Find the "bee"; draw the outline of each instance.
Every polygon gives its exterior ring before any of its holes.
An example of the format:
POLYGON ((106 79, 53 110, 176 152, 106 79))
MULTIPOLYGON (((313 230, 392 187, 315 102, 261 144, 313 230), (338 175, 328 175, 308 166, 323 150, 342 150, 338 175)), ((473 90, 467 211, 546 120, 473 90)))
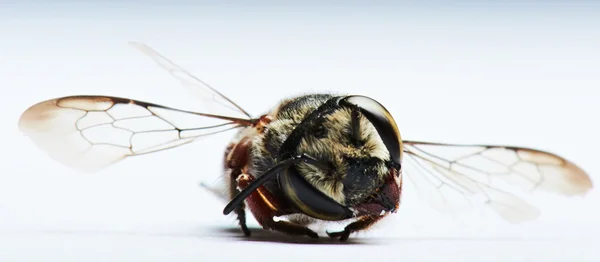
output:
MULTIPOLYGON (((127 158, 172 149, 215 134, 231 130, 238 132, 224 149, 223 174, 227 190, 223 215, 236 214, 241 233, 252 236, 245 222, 247 209, 263 228, 286 234, 319 238, 319 234, 308 228, 311 224, 323 222, 347 222, 343 230, 327 233, 329 237, 347 240, 351 234, 365 230, 399 209, 405 168, 411 166, 417 171, 406 176, 416 184, 430 186, 429 196, 436 195, 448 205, 450 195, 485 206, 507 221, 514 223, 536 219, 540 214, 539 210, 519 197, 518 193, 538 191, 554 193, 563 196, 583 196, 594 187, 590 176, 574 163, 556 154, 530 148, 501 145, 436 143, 403 139, 393 115, 375 99, 362 95, 340 95, 328 93, 305 94, 281 100, 275 107, 258 117, 254 117, 224 95, 146 45, 130 41, 132 46, 146 55, 202 98, 201 103, 211 109, 205 112, 188 111, 133 99, 108 96, 69 96, 42 101, 24 111, 18 122, 19 129, 53 159, 77 170, 95 172, 127 158)), ((419 186, 419 192, 426 192, 419 186)))

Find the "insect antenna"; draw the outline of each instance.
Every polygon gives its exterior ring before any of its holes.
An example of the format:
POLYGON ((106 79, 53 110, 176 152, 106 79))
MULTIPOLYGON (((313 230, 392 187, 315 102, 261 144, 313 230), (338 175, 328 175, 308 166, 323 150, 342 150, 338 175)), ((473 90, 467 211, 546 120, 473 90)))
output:
POLYGON ((360 146, 362 143, 361 138, 361 134, 360 130, 361 126, 360 119, 360 112, 357 106, 352 109, 352 116, 351 114, 352 120, 351 126, 352 128, 352 135, 353 141, 352 141, 355 146, 360 146))

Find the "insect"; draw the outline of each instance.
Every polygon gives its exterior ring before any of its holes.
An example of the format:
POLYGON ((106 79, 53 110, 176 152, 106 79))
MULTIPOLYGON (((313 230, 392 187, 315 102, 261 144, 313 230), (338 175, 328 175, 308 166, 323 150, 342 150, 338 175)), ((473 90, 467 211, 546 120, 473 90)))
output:
POLYGON ((498 145, 472 145, 436 143, 403 139, 391 113, 375 99, 361 95, 307 94, 281 100, 273 109, 255 118, 222 94, 146 45, 131 41, 133 47, 145 54, 202 98, 201 103, 211 109, 204 112, 188 111, 133 99, 107 96, 71 96, 47 100, 33 105, 23 112, 18 124, 20 130, 53 159, 76 169, 93 172, 127 158, 174 148, 214 134, 232 130, 237 132, 224 152, 224 173, 228 190, 223 214, 236 214, 243 235, 250 236, 251 232, 246 225, 246 212, 248 208, 261 227, 287 234, 319 238, 318 234, 308 227, 314 222, 347 221, 344 230, 326 233, 331 237, 346 240, 353 233, 365 230, 390 214, 398 211, 402 193, 405 167, 412 167, 417 171, 406 176, 432 189, 430 193, 446 204, 452 204, 447 196, 452 194, 463 200, 476 202, 487 207, 506 220, 514 223, 535 219, 541 212, 513 192, 545 191, 564 196, 583 196, 593 188, 591 179, 583 170, 571 162, 555 154, 530 148, 498 145))

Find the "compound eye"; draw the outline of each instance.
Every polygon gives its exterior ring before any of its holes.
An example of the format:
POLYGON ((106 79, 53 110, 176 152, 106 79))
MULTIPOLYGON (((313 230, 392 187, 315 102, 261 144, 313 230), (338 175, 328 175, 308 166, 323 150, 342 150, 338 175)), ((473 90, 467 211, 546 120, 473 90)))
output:
POLYGON ((402 153, 402 141, 395 121, 386 108, 378 102, 368 97, 364 96, 355 95, 353 96, 347 96, 340 99, 338 103, 343 106, 353 106, 358 107, 363 115, 373 124, 386 147, 390 155, 391 160, 399 164, 401 163, 402 153))
POLYGON ((292 204, 305 214, 318 219, 327 220, 338 220, 347 219, 352 217, 352 212, 346 207, 340 204, 314 187, 297 172, 296 168, 292 166, 282 171, 279 176, 278 179, 280 187, 292 204))

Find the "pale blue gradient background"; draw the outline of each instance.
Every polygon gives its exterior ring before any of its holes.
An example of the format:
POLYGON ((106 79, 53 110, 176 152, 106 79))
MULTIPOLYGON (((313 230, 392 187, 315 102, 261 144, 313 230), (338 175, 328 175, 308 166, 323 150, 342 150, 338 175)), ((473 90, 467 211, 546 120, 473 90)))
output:
POLYGON ((221 152, 232 132, 164 153, 127 160, 97 175, 82 175, 51 161, 18 132, 16 125, 20 113, 33 103, 53 97, 77 94, 103 94, 129 97, 189 109, 198 109, 198 105, 175 80, 126 44, 131 40, 147 43, 215 87, 256 115, 264 112, 282 98, 306 92, 325 91, 366 94, 379 100, 393 112, 405 138, 444 142, 514 144, 549 150, 568 157, 591 173, 596 182, 600 174, 598 164, 600 93, 600 5, 591 1, 508 1, 501 4, 490 1, 443 1, 395 4, 380 2, 372 6, 354 0, 351 4, 311 2, 288 4, 228 2, 224 4, 178 1, 170 5, 156 1, 143 2, 1 1, 0 6, 0 84, 6 102, 1 104, 3 160, 0 172, 0 261, 133 261, 232 261, 243 256, 261 256, 266 261, 282 260, 287 255, 294 261, 327 257, 331 259, 377 259, 415 261, 568 261, 597 261, 600 257, 597 247, 599 229, 598 193, 594 191, 584 200, 565 200, 549 197, 538 200, 544 215, 535 223, 511 227, 492 217, 456 222, 421 205, 408 187, 400 212, 360 237, 369 245, 333 246, 290 245, 239 241, 237 233, 222 232, 221 227, 237 228, 233 218, 221 216, 222 204, 197 186, 198 180, 215 181, 220 173, 221 152))

